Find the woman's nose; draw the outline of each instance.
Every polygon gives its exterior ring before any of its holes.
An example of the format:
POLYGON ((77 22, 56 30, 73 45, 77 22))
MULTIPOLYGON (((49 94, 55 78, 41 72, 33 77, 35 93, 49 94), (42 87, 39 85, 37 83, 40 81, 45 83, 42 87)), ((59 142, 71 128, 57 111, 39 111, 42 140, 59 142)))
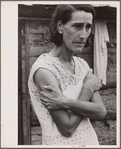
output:
POLYGON ((85 28, 82 29, 84 30, 81 30, 79 34, 79 38, 81 38, 86 39, 87 37, 87 32, 85 28))

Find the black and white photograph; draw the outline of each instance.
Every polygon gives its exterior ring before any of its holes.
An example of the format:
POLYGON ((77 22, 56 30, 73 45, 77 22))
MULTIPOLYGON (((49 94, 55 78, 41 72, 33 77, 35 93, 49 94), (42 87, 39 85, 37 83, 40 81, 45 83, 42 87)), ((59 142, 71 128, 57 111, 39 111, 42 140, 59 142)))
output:
POLYGON ((68 1, 48 1, 43 2, 37 1, 24 1, 26 2, 14 1, 16 2, 3 2, 1 6, 2 18, 3 19, 1 36, 2 40, 2 66, 3 87, 2 91, 6 89, 2 95, 2 106, 1 125, 2 147, 22 147, 26 146, 39 148, 45 147, 50 148, 56 147, 83 148, 101 148, 120 147, 120 96, 120 75, 119 77, 120 62, 120 1, 101 1, 97 2, 75 1, 76 2, 68 1), (7 17, 5 9, 10 8, 8 12, 8 16, 15 15, 16 17, 12 19, 7 17), (5 77, 10 78, 10 81, 6 81, 5 77), (6 32, 5 30, 7 27, 11 29, 12 28, 11 32, 8 28, 6 32), (6 94, 7 88, 9 88, 8 94, 6 94), (8 138, 13 139, 9 142, 8 138), (13 13, 10 14, 14 8, 13 13), (10 34, 9 38, 6 37, 10 34), (14 26, 14 21, 16 25, 14 26), (6 70, 6 65, 8 69, 6 70))

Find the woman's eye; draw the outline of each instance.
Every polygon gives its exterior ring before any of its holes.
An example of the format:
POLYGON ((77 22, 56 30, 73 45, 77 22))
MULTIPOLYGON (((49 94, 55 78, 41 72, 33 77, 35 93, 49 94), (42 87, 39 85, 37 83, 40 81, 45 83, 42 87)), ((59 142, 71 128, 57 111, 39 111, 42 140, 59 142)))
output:
POLYGON ((79 28, 79 26, 75 25, 74 28, 79 28))
POLYGON ((91 29, 92 28, 92 24, 88 24, 85 26, 82 24, 75 24, 73 27, 77 30, 83 30, 85 28, 87 31, 91 29))
POLYGON ((91 26, 90 24, 86 26, 87 29, 91 29, 92 28, 92 24, 91 26))
POLYGON ((75 25, 75 28, 80 29, 83 27, 80 25, 75 25))

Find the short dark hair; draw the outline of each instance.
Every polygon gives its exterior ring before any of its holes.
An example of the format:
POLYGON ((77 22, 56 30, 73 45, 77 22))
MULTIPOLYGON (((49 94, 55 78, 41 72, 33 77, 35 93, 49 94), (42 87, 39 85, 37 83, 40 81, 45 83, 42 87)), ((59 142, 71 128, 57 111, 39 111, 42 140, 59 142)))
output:
POLYGON ((61 4, 63 5, 58 5, 55 10, 55 11, 52 16, 52 20, 50 26, 50 38, 53 43, 58 46, 60 46, 62 43, 62 34, 59 33, 57 29, 57 24, 60 19, 62 23, 65 24, 70 20, 71 20, 72 14, 74 11, 79 10, 91 13, 93 16, 93 21, 95 16, 95 11, 93 7, 94 6, 92 6, 88 4, 73 5, 61 4))

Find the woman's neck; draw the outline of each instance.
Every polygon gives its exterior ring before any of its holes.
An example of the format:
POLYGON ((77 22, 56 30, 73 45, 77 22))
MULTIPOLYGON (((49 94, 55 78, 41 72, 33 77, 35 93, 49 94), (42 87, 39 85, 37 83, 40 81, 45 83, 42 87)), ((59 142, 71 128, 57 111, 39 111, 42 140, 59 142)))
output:
POLYGON ((57 47, 57 45, 53 50, 49 52, 49 55, 54 57, 58 57, 60 61, 63 65, 66 70, 72 74, 75 74, 75 65, 74 61, 72 57, 73 57, 74 53, 73 53, 69 50, 65 48, 63 47, 65 46, 61 46, 57 47))
POLYGON ((75 53, 73 53, 69 50, 67 49, 62 45, 58 47, 57 46, 53 49, 51 50, 53 51, 50 51, 49 55, 54 57, 58 57, 59 58, 61 62, 66 63, 71 63, 72 62, 72 58, 74 54, 75 53))

